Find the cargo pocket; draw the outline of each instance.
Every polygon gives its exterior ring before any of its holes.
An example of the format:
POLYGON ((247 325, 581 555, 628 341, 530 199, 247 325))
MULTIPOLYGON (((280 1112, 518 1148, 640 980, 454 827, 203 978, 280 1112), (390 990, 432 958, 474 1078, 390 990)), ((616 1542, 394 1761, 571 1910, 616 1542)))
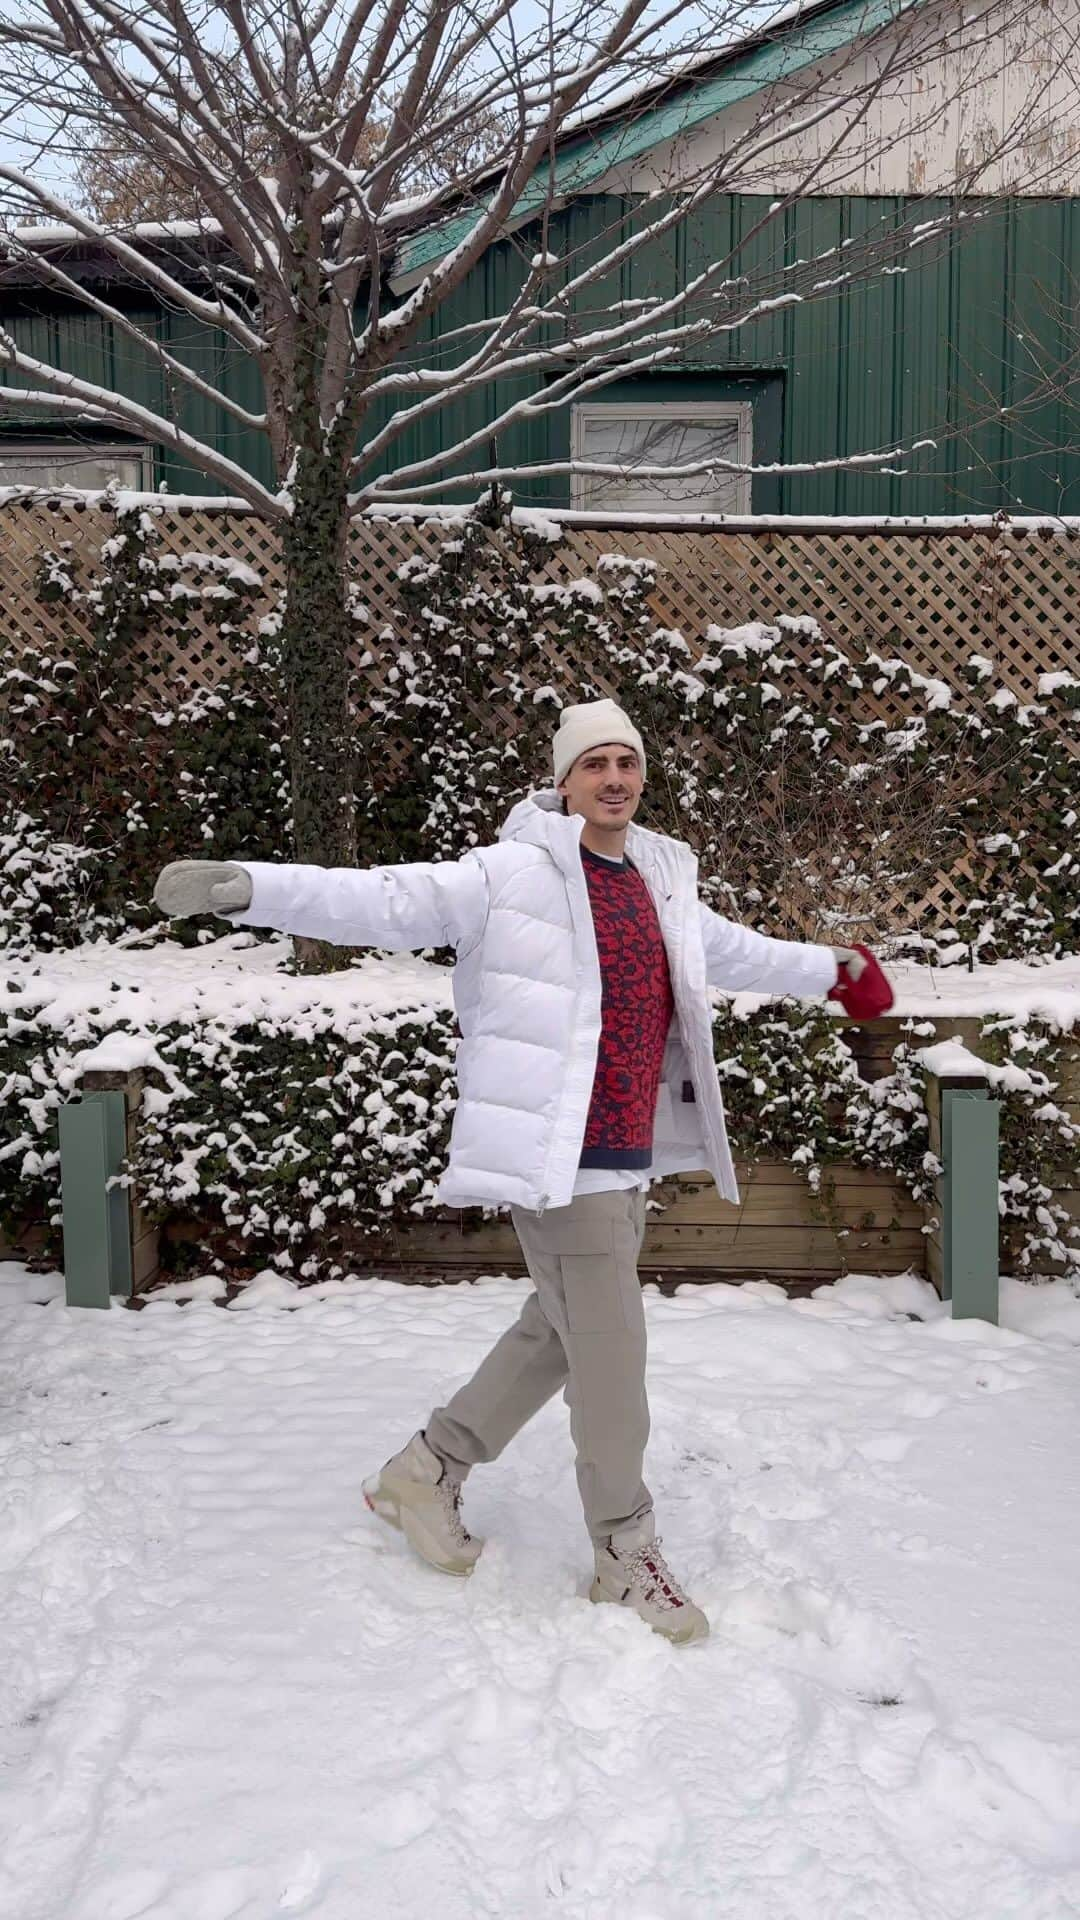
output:
POLYGON ((623 1264, 611 1248, 611 1234, 606 1254, 583 1254, 579 1252, 559 1256, 569 1332, 573 1335, 625 1334, 629 1330, 624 1303, 624 1294, 627 1278, 623 1264))
POLYGON ((538 1229, 550 1251, 557 1255, 607 1256, 613 1252, 614 1219, 610 1192, 577 1196, 570 1207, 549 1210, 538 1222, 538 1229))

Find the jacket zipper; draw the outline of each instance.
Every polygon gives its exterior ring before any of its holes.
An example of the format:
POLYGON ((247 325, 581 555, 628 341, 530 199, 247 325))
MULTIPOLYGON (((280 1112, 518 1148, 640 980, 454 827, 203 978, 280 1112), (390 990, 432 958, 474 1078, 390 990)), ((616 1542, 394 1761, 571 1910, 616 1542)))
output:
MULTIPOLYGON (((536 1210, 536 1218, 541 1218, 545 1212, 550 1202, 550 1192, 543 1192, 540 1197, 539 1204, 536 1210)), ((571 885, 570 875, 564 871, 564 878, 566 879, 569 897, 571 885)), ((548 1173, 551 1154, 550 1148, 546 1163, 545 1161, 544 1173, 548 1173)), ((587 889, 582 876, 582 888, 586 895, 586 905, 588 911, 587 894, 587 889)), ((573 909, 571 905, 571 924, 573 928, 573 909)), ((580 854, 577 862, 580 866, 580 854)))
MULTIPOLYGON (((671 891, 667 890, 666 879, 660 878, 658 882, 659 888, 663 895, 666 906, 670 907, 674 896, 674 887, 671 891)), ((540 1196, 539 1204, 536 1210, 536 1218, 541 1218, 545 1212, 550 1201, 550 1194, 546 1192, 540 1196)), ((675 943, 679 949, 681 958, 681 928, 673 928, 675 935, 675 943)))

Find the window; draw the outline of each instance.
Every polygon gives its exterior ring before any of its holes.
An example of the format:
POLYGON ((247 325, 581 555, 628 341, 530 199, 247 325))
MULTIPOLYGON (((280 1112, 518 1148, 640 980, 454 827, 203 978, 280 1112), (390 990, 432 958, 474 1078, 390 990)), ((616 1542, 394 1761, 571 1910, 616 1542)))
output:
POLYGON ((49 440, 19 442, 0 439, 0 485, 12 486, 104 488, 114 476, 122 487, 137 491, 149 490, 152 486, 152 461, 150 448, 131 444, 95 445, 82 441, 49 440))
POLYGON ((745 513, 750 511, 750 474, 707 470, 661 479, 641 469, 693 465, 713 459, 748 465, 752 454, 752 405, 748 402, 674 402, 584 403, 573 409, 571 443, 573 460, 603 462, 619 469, 611 476, 574 472, 571 491, 573 506, 616 511, 675 511, 745 513))

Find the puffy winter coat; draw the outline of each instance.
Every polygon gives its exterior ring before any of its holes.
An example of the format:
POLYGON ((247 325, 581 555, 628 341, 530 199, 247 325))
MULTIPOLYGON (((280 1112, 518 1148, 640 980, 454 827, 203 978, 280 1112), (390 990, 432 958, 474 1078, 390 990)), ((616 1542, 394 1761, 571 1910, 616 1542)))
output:
MULTIPOLYGON (((445 1205, 519 1206, 538 1211, 570 1204, 595 1074, 601 1025, 601 979, 591 910, 580 854, 581 816, 564 816, 557 792, 535 793, 512 809, 497 844, 472 850, 457 861, 356 869, 240 862, 252 880, 253 901, 233 920, 342 944, 401 950, 448 945, 455 947, 454 996, 461 1036, 457 1059, 459 1094, 446 1169, 436 1196, 445 1205)), ((651 1177, 708 1167, 725 1199, 738 1199, 713 1051, 709 986, 811 997, 825 994, 838 975, 830 948, 766 937, 718 915, 697 899, 697 856, 675 839, 630 825, 625 847, 653 897, 669 962, 675 1007, 666 1047, 655 1119, 651 1177)))

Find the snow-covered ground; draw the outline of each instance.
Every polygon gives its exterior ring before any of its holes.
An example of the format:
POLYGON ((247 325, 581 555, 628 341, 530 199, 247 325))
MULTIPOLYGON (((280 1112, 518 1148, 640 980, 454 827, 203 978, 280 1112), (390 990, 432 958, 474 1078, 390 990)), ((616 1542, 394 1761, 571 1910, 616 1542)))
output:
POLYGON ((361 1920, 728 1920, 1063 1920, 1080 1912, 1080 1675, 1074 1622, 1080 1582, 1080 1303, 1068 1286, 1003 1285, 1002 1328, 952 1320, 920 1280, 847 1280, 794 1302, 766 1283, 647 1292, 653 1432, 647 1465, 669 1558, 714 1623, 708 1643, 675 1651, 617 1609, 592 1609, 564 1403, 556 1399, 466 1491, 467 1518, 488 1543, 473 1579, 456 1583, 426 1568, 362 1506, 359 1482, 462 1380, 521 1305, 526 1283, 503 1278, 433 1291, 381 1280, 332 1283, 300 1292, 268 1273, 223 1311, 208 1280, 154 1296, 142 1310, 67 1311, 58 1280, 8 1265, 0 1279, 0 1908, 12 1920, 361 1920))

